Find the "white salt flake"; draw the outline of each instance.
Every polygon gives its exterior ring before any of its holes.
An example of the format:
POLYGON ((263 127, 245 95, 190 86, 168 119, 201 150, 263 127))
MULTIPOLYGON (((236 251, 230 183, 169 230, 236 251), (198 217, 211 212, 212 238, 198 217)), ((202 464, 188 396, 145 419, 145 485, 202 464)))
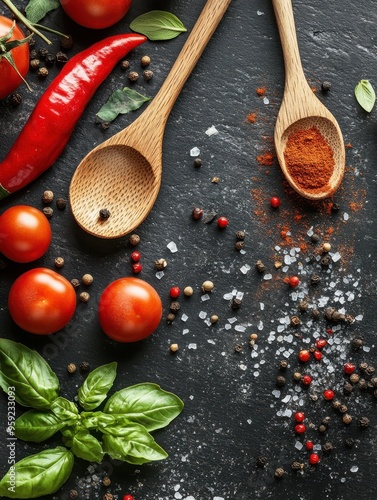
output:
POLYGON ((272 391, 272 394, 276 397, 274 398, 279 398, 281 393, 281 391, 280 391, 276 389, 272 391))
POLYGON ((224 328, 226 329, 224 330, 229 330, 233 327, 229 324, 225 324, 224 328))
POLYGON ((207 316, 207 312, 204 311, 200 311, 199 314, 199 318, 201 319, 205 319, 207 316))
POLYGON ((247 274, 248 272, 251 268, 250 266, 246 264, 247 265, 243 265, 240 269, 241 273, 243 274, 247 274))
POLYGON ((264 326, 263 323, 263 322, 264 321, 260 320, 257 326, 257 329, 260 331, 262 331, 264 326))
POLYGON ((227 321, 231 324, 235 323, 237 321, 237 317, 230 317, 232 318, 228 318, 227 321))
POLYGON ((258 10, 257 13, 258 16, 260 16, 264 15, 264 12, 258 10))
POLYGON ((355 465, 351 467, 350 470, 350 471, 354 473, 358 471, 359 469, 360 468, 356 465, 355 465))
POLYGON ((180 319, 182 320, 180 321, 186 322, 188 320, 188 316, 187 315, 183 313, 180 319))
POLYGON ((242 300, 244 296, 244 292, 238 291, 237 292, 235 298, 241 300, 242 300))
POLYGON ((260 303, 260 310, 262 310, 263 311, 265 307, 265 304, 264 303, 260 303))
POLYGON ((172 253, 176 253, 178 250, 176 243, 173 241, 172 241, 168 243, 167 247, 171 252, 172 253))
POLYGON ((157 279, 161 279, 164 275, 164 271, 158 271, 155 275, 157 279))
POLYGON ((235 327, 235 331, 240 332, 244 332, 246 331, 246 327, 245 327, 241 325, 236 325, 235 327))
POLYGON ((349 218, 349 214, 345 212, 343 215, 343 219, 346 220, 350 219, 349 218))
POLYGON ((209 294, 205 294, 201 296, 201 300, 202 302, 210 300, 210 296, 209 294))
POLYGON ((210 344, 215 345, 215 341, 211 339, 209 339, 206 341, 210 344))
POLYGON ((189 329, 184 329, 182 332, 183 335, 187 335, 185 334, 189 333, 189 329))
POLYGON ((272 278, 272 274, 265 274, 263 277, 264 280, 271 280, 272 278))
POLYGON ((218 131, 215 126, 212 126, 208 128, 205 133, 206 133, 206 135, 210 137, 210 136, 218 134, 218 131))
POLYGON ((231 300, 233 298, 233 294, 230 292, 231 293, 227 293, 223 295, 223 299, 227 300, 231 300))
POLYGON ((193 350, 197 349, 197 344, 195 343, 189 343, 188 346, 189 349, 193 349, 193 350))
POLYGON ((296 441, 295 446, 295 447, 297 450, 301 450, 303 447, 303 443, 299 442, 301 441, 296 441))
POLYGON ((195 157, 200 155, 200 149, 197 147, 193 147, 190 151, 190 155, 191 157, 195 157))
POLYGON ((283 403, 287 403, 291 400, 291 396, 290 395, 286 395, 282 400, 283 403))
POLYGON ((270 101, 268 101, 270 100, 266 97, 263 98, 263 103, 266 105, 268 105, 270 101))

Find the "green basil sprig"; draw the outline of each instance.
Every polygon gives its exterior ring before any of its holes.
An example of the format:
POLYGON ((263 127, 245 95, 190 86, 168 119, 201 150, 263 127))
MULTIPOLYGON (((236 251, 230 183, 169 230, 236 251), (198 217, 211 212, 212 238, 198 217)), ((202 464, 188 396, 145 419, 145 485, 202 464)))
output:
POLYGON ((6 392, 11 386, 18 404, 33 407, 17 418, 14 425, 16 438, 39 443, 60 432, 64 446, 45 450, 25 458, 14 464, 0 482, 0 496, 11 498, 35 498, 56 492, 68 478, 73 467, 74 455, 88 461, 100 463, 106 454, 115 459, 137 465, 166 458, 167 454, 156 442, 150 432, 166 426, 179 415, 183 408, 183 403, 177 396, 160 388, 157 384, 149 383, 138 384, 115 392, 104 404, 103 410, 92 411, 103 403, 116 378, 117 363, 113 362, 99 367, 92 371, 78 390, 78 400, 84 411, 80 412, 75 403, 59 395, 59 381, 45 360, 36 352, 21 344, 5 339, 0 339, 0 385, 6 392))
POLYGON ((57 448, 44 450, 36 454, 28 456, 12 465, 0 482, 0 496, 19 499, 31 499, 54 493, 67 481, 71 473, 74 463, 74 456, 72 452, 62 447, 55 447, 57 448))
POLYGON ((143 95, 132 89, 125 87, 125 88, 116 90, 113 92, 107 101, 100 109, 96 115, 101 122, 112 122, 120 114, 125 114, 138 109, 146 102, 150 100, 150 98, 143 95))
POLYGON ((364 79, 357 84, 355 88, 355 96, 357 101, 364 110, 368 112, 371 112, 374 106, 376 99, 375 91, 373 87, 369 81, 364 79))
POLYGON ((160 10, 154 10, 139 16, 132 21, 130 25, 130 29, 138 33, 145 35, 149 40, 154 41, 168 40, 177 37, 180 33, 188 31, 178 17, 169 12, 160 10))
POLYGON ((6 339, 0 339, 0 385, 6 393, 9 387, 14 387, 15 399, 21 405, 37 409, 49 409, 53 401, 58 397, 59 389, 59 380, 46 361, 37 352, 30 349, 22 344, 6 339))

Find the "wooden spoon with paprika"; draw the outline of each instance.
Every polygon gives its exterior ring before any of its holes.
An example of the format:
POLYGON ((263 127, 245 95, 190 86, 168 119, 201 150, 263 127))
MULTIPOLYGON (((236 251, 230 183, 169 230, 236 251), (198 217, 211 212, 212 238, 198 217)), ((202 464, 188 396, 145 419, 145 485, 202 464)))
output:
POLYGON ((285 70, 285 86, 283 98, 276 122, 274 137, 277 158, 284 174, 291 187, 303 197, 312 200, 320 200, 332 196, 341 184, 345 168, 345 149, 341 130, 335 118, 314 94, 305 77, 300 57, 291 0, 272 0, 283 51, 285 70), (291 151, 295 152, 294 157, 290 157, 291 151), (296 141, 291 148, 292 139, 296 141), (322 155, 322 149, 326 154, 322 155))
POLYGON ((150 212, 157 197, 161 183, 162 171, 162 144, 166 122, 172 108, 183 86, 232 0, 207 0, 205 5, 170 72, 157 94, 145 110, 132 124, 92 150, 81 162, 74 173, 70 186, 70 203, 73 215, 80 226, 89 233, 100 238, 117 238, 129 233, 141 224, 150 212))

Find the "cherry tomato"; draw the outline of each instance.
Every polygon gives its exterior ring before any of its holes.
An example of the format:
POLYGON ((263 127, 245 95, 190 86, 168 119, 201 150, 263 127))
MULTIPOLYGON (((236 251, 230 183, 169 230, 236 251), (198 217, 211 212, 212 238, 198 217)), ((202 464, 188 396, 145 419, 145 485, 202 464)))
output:
POLYGON ((125 277, 116 280, 108 285, 103 292, 100 298, 98 308, 99 321, 102 328, 106 335, 112 339, 121 342, 132 342, 141 340, 151 335, 160 323, 162 315, 162 305, 161 300, 156 290, 148 283, 138 278, 132 277, 125 277))
POLYGON ((60 3, 67 15, 78 24, 85 27, 95 29, 102 29, 113 25, 123 18, 131 6, 132 0, 60 0, 60 3))
POLYGON ((74 314, 76 307, 76 294, 72 285, 67 279, 54 271, 46 268, 34 268, 24 273, 16 279, 11 288, 8 299, 8 307, 12 318, 19 327, 30 333, 45 335, 59 331, 70 321, 74 314))
POLYGON ((50 245, 52 236, 50 224, 43 212, 33 207, 25 205, 17 205, 6 210, 0 217, 0 252, 13 261, 21 263, 31 262, 39 258, 46 253, 50 245))
MULTIPOLYGON (((5 57, 0 57, 0 99, 3 99, 16 90, 23 81, 21 77, 8 61, 5 57)), ((27 42, 9 51, 19 73, 25 78, 29 69, 29 46, 27 42)), ((12 29, 13 21, 4 16, 0 16, 0 37, 4 37, 12 29)), ((21 40, 26 37, 17 24, 14 28, 12 35, 8 41, 17 40, 21 40)))

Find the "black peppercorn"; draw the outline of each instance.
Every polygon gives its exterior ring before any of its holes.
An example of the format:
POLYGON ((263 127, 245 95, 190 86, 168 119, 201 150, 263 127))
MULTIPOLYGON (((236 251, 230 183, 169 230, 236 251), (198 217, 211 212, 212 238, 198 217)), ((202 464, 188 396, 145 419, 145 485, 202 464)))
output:
POLYGON ((233 296, 231 303, 231 308, 235 310, 237 310, 241 307, 242 303, 242 300, 238 298, 234 297, 233 296))
POLYGON ((321 422, 324 425, 328 426, 330 424, 331 418, 328 416, 327 416, 323 418, 321 422))
POLYGON ((238 353, 242 351, 242 346, 240 344, 236 344, 234 347, 234 351, 238 353))
POLYGON ((29 60, 38 58, 38 53, 35 49, 31 49, 29 52, 29 60))
POLYGON ((347 382, 346 382, 343 387, 343 393, 346 395, 350 395, 352 393, 353 387, 351 383, 347 382))
POLYGON ((77 499, 79 495, 78 494, 77 490, 70 490, 69 494, 69 498, 72 499, 77 499))
POLYGON ((358 384, 359 391, 360 390, 366 390, 368 389, 368 385, 366 380, 362 378, 360 378, 358 384))
POLYGON ((330 91, 332 84, 331 86, 331 82, 327 81, 324 81, 323 83, 322 81, 321 88, 323 92, 327 92, 330 91))
POLYGON ((257 466, 263 468, 267 465, 268 461, 267 457, 262 455, 263 456, 259 456, 256 461, 257 466))
POLYGON ((109 210, 105 208, 99 211, 99 218, 102 220, 107 220, 110 216, 111 215, 109 210))
POLYGON ((60 45, 62 49, 66 50, 70 50, 73 46, 73 39, 71 35, 65 35, 67 36, 62 36, 60 39, 60 45))
POLYGON ((319 239, 320 241, 320 236, 318 234, 314 233, 313 233, 311 237, 311 242, 315 244, 318 243, 319 239))
POLYGON ((345 319, 345 315, 334 308, 332 307, 328 307, 325 311, 326 320, 327 319, 330 321, 337 322, 346 320, 345 319))
POLYGON ((44 207, 42 210, 46 217, 49 219, 53 216, 53 209, 50 207, 44 207))
POLYGON ((299 317, 295 315, 292 315, 290 319, 290 325, 294 327, 299 327, 297 326, 301 325, 301 321, 299 317))
POLYGON ((43 47, 38 50, 38 55, 41 60, 44 60, 47 54, 48 54, 48 50, 44 47, 43 47))
POLYGON ((367 428, 369 426, 370 422, 369 418, 368 418, 364 416, 360 418, 358 424, 360 428, 367 428))
POLYGON ((169 324, 171 324, 175 319, 175 314, 173 313, 169 313, 166 318, 166 322, 169 324))
POLYGON ((338 212, 340 209, 340 205, 337 203, 333 203, 331 207, 331 210, 334 212, 338 212))
POLYGON ((324 433, 326 432, 328 428, 327 425, 321 424, 318 429, 320 433, 324 433))
POLYGON ((341 401, 337 400, 333 400, 332 404, 333 408, 338 410, 338 408, 339 410, 342 404, 341 401))
POLYGON ((284 376, 280 375, 276 377, 276 386, 278 387, 282 387, 286 384, 286 380, 284 376))
POLYGON ((328 267, 330 264, 332 260, 330 256, 329 255, 325 255, 321 260, 321 265, 324 267, 328 267))
POLYGON ((198 168, 202 166, 202 159, 200 158, 195 158, 193 162, 194 167, 198 168))
POLYGON ((304 468, 304 464, 297 461, 294 461, 291 465, 291 469, 295 471, 303 470, 304 468))
POLYGON ((128 60, 124 60, 120 62, 121 69, 126 70, 130 67, 130 64, 128 60))
POLYGON ((60 52, 57 52, 55 57, 56 65, 57 66, 59 67, 63 67, 66 63, 68 61, 68 57, 64 52, 58 51, 60 52))
POLYGON ((320 283, 321 279, 319 275, 315 274, 314 274, 312 275, 311 275, 310 279, 310 283, 313 285, 318 285, 316 284, 320 283))
POLYGON ((361 362, 359 365, 359 367, 360 371, 365 372, 368 367, 368 364, 365 362, 361 362))
POLYGON ((305 312, 307 311, 309 307, 309 303, 307 299, 301 299, 298 305, 298 310, 301 312, 305 312))
POLYGON ((78 288, 80 285, 80 280, 79 280, 75 278, 74 277, 71 281, 71 283, 74 288, 78 288))
POLYGON ((245 245, 244 241, 240 241, 242 240, 235 242, 235 248, 236 250, 240 250, 244 249, 245 245))
POLYGON ((43 79, 47 77, 49 73, 47 68, 45 67, 40 67, 37 72, 37 76, 41 79, 43 79))
POLYGON ((153 77, 154 76, 153 71, 148 69, 148 70, 143 71, 143 77, 145 81, 150 81, 153 77))
POLYGON ((261 260, 257 260, 256 265, 256 267, 257 271, 261 273, 265 271, 265 266, 261 260))
POLYGON ((80 369, 82 372, 86 372, 89 371, 90 367, 90 366, 89 362, 85 361, 84 361, 80 363, 80 369))
POLYGON ((66 207, 66 200, 64 198, 58 197, 56 201, 56 206, 58 210, 64 210, 66 207))
POLYGON ((348 407, 346 405, 342 404, 339 408, 340 413, 344 414, 348 411, 348 407))
POLYGON ((288 366, 288 361, 286 360, 281 360, 279 363, 279 369, 283 371, 287 370, 288 366))
POLYGON ((40 60, 36 58, 30 60, 29 66, 31 70, 37 70, 40 66, 40 60))
POLYGON ((179 302, 175 301, 173 301, 172 303, 171 301, 170 307, 170 311, 174 313, 178 312, 180 310, 180 306, 181 307, 179 302))
POLYGON ((200 219, 203 215, 203 209, 199 208, 200 207, 195 207, 192 211, 192 217, 195 221, 196 220, 200 219))
POLYGON ((129 81, 132 82, 136 82, 138 80, 139 76, 139 74, 135 71, 131 71, 128 76, 129 81))
POLYGON ((345 446, 349 448, 352 448, 354 446, 355 442, 353 438, 346 438, 344 442, 345 446))
POLYGON ((313 309, 312 312, 312 317, 314 320, 318 320, 320 318, 321 314, 319 310, 317 309, 313 309))
POLYGON ((244 240, 245 236, 245 231, 241 230, 240 230, 236 232, 236 238, 239 240, 244 240))
POLYGON ((368 376, 369 374, 369 376, 374 374, 375 372, 375 368, 373 366, 369 365, 368 365, 365 371, 368 376))
POLYGON ((21 94, 15 93, 10 96, 10 102, 13 107, 15 107, 19 106, 22 102, 23 98, 22 98, 21 94))
POLYGON ((279 479, 283 477, 285 473, 285 471, 282 467, 278 467, 275 471, 274 475, 276 476, 274 477, 279 479))
POLYGON ((322 451, 326 454, 330 454, 333 450, 333 446, 331 442, 327 442, 322 445, 322 451))
POLYGON ((45 62, 46 66, 53 66, 55 62, 55 56, 53 54, 49 53, 48 53, 45 58, 45 62))

